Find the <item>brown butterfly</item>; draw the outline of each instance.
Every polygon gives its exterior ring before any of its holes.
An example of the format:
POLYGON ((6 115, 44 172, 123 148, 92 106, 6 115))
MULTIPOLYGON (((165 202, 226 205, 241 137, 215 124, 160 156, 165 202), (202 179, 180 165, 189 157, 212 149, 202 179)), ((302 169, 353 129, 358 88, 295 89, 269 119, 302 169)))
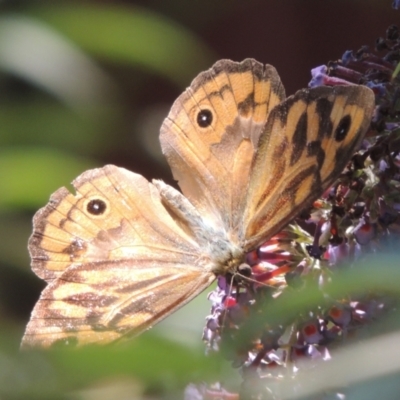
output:
POLYGON ((362 86, 323 87, 302 90, 285 100, 284 89, 275 68, 248 58, 240 63, 222 60, 196 78, 191 85, 176 101, 161 128, 161 147, 184 195, 161 181, 149 182, 142 176, 111 165, 85 172, 73 182, 76 195, 63 188, 55 192, 46 206, 34 216, 34 231, 28 244, 34 272, 48 283, 34 309, 22 342, 22 347, 37 346, 47 347, 59 342, 70 344, 106 343, 144 331, 192 299, 209 286, 217 276, 236 272, 239 265, 244 262, 246 253, 258 247, 281 229, 305 207, 310 205, 339 175, 363 138, 369 125, 374 105, 372 90, 362 86))

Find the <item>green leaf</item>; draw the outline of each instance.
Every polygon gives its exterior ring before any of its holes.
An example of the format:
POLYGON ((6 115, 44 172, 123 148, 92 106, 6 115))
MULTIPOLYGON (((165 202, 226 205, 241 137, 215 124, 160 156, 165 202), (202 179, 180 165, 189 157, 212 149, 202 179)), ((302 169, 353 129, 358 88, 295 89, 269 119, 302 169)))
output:
POLYGON ((98 154, 110 149, 112 145, 112 138, 107 134, 119 116, 119 112, 112 107, 98 109, 96 115, 90 116, 80 114, 58 103, 50 103, 36 98, 31 101, 17 102, 2 102, 0 108, 0 147, 9 146, 53 146, 75 152, 80 151, 88 155, 98 154))
POLYGON ((28 209, 34 209, 45 204, 47 202, 49 195, 61 186, 69 184, 78 174, 95 165, 94 162, 87 159, 77 157, 63 152, 50 149, 36 148, 31 149, 27 148, 13 148, 3 148, 0 152, 0 210, 17 208, 28 209))
POLYGON ((220 371, 228 364, 217 357, 206 357, 201 345, 195 350, 150 334, 145 334, 124 344, 103 347, 95 346, 76 349, 69 349, 45 351, 40 350, 18 352, 15 335, 13 340, 7 339, 7 335, 1 334, 0 339, 0 397, 6 395, 21 398, 49 398, 71 392, 91 388, 114 381, 115 391, 124 379, 137 383, 139 392, 148 391, 159 393, 176 393, 180 399, 185 386, 193 381, 212 380, 221 376, 220 371))

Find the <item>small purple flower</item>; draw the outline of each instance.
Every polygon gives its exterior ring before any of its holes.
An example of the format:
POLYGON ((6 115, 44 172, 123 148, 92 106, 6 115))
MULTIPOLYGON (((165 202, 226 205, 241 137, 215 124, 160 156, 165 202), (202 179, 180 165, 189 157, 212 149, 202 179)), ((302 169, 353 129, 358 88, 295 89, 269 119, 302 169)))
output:
POLYGON ((366 81, 366 86, 373 90, 374 94, 379 98, 382 98, 386 96, 387 92, 387 84, 385 83, 379 83, 368 81, 367 83, 366 81))
POLYGON ((351 250, 350 248, 350 244, 345 242, 335 246, 333 245, 329 245, 326 253, 326 257, 330 265, 337 265, 348 262, 351 250))
POLYGON ((321 65, 311 70, 312 79, 309 83, 308 87, 316 87, 324 85, 327 78, 328 80, 329 78, 327 74, 327 69, 326 65, 321 65))
POLYGON ((353 234, 357 242, 361 245, 367 245, 371 240, 375 238, 377 230, 376 224, 368 222, 364 219, 361 219, 360 221, 354 229, 353 234))
POLYGON ((236 393, 231 393, 227 391, 222 387, 220 383, 215 383, 212 385, 208 386, 204 384, 195 385, 190 383, 186 388, 184 394, 184 400, 239 400, 239 395, 236 393))
POLYGON ((328 74, 329 70, 326 65, 322 65, 311 70, 312 78, 308 85, 310 88, 321 86, 329 86, 348 85, 353 84, 348 81, 339 77, 335 77, 328 74))
POLYGON ((352 310, 350 306, 338 304, 331 307, 328 313, 328 317, 332 322, 338 326, 342 327, 348 327, 352 320, 352 310))
POLYGON ((322 330, 320 322, 317 318, 313 320, 307 321, 308 322, 304 323, 300 329, 300 336, 304 342, 304 343, 309 344, 317 344, 323 341, 324 337, 321 332, 322 330))
POLYGON ((348 50, 344 52, 341 59, 343 64, 343 65, 347 65, 351 62, 354 62, 356 59, 352 50, 348 50))

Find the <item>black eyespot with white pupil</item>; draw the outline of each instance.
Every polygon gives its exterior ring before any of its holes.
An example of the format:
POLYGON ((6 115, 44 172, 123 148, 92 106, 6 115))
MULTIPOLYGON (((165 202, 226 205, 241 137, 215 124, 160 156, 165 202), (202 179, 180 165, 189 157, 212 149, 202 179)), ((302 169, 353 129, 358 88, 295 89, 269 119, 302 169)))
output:
POLYGON ((351 124, 351 116, 349 115, 345 115, 340 121, 335 131, 335 132, 334 136, 336 141, 339 142, 343 141, 346 137, 349 131, 351 124))
POLYGON ((212 124, 213 120, 213 116, 212 112, 208 109, 203 109, 202 111, 201 109, 197 115, 197 122, 200 127, 203 128, 209 127, 212 124))
POLYGON ((106 211, 107 207, 106 203, 103 200, 99 199, 94 199, 89 201, 86 207, 88 213, 97 216, 102 215, 106 211))

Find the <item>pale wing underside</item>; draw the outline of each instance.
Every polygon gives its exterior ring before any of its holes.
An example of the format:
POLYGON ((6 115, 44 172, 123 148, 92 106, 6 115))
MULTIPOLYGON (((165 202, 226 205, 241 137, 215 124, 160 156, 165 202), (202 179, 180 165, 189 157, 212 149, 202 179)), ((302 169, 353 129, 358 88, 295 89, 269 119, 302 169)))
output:
POLYGON ((171 261, 185 259, 189 264, 196 260, 199 250, 197 243, 186 231, 180 229, 163 205, 157 188, 141 176, 121 168, 110 165, 102 168, 87 171, 77 178, 73 183, 77 193, 72 195, 66 188, 61 188, 52 195, 47 206, 38 211, 34 218, 34 230, 29 242, 29 249, 32 260, 32 268, 39 277, 48 281, 58 277, 67 268, 72 264, 104 260, 116 260, 136 256, 147 257, 152 260, 163 259, 167 252, 171 261), (104 213, 97 215, 88 212, 87 208, 91 201, 104 202, 105 209, 104 213))
POLYGON ((224 60, 217 62, 211 69, 200 74, 191 85, 176 101, 161 128, 160 140, 163 151, 184 195, 198 208, 203 217, 210 219, 215 226, 225 227, 234 237, 242 220, 244 209, 245 190, 249 177, 249 170, 260 132, 271 109, 284 99, 284 90, 277 72, 272 66, 260 64, 254 60, 249 59, 240 63, 224 60), (212 122, 209 126, 201 127, 198 121, 199 114, 207 109, 211 114, 212 122))
POLYGON ((205 287, 214 277, 211 271, 210 260, 203 253, 194 236, 193 228, 184 218, 184 207, 178 225, 164 206, 158 189, 141 176, 114 166, 107 166, 103 168, 87 171, 73 182, 77 192, 74 196, 63 188, 53 194, 47 206, 38 211, 34 219, 34 231, 29 242, 32 266, 37 275, 49 282, 34 310, 23 344, 34 344, 38 340, 49 345, 53 339, 60 339, 61 331, 73 332, 77 343, 90 341, 81 335, 90 336, 89 329, 98 323, 102 330, 97 336, 103 341, 121 331, 142 330, 169 314, 170 310, 181 301, 185 302, 205 287), (149 279, 154 279, 153 287, 158 284, 167 310, 162 310, 159 300, 153 298, 147 290, 143 300, 133 306, 139 315, 130 319, 126 315, 120 323, 108 325, 100 314, 110 308, 116 313, 129 308, 129 301, 135 302, 135 294, 123 292, 130 285, 143 286, 143 280, 148 283, 149 279), (103 305, 98 305, 93 322, 89 317, 92 310, 88 309, 84 314, 85 306, 67 300, 81 293, 84 299, 104 299, 103 305), (180 286, 178 292, 166 301, 166 293, 172 292, 174 285, 180 286), (146 310, 154 310, 161 308, 151 318, 146 310), (45 336, 54 328, 56 336, 45 336), (140 325, 127 327, 129 321, 140 325), (116 297, 112 304, 108 304, 110 297, 116 297), (179 283, 172 283, 175 274, 179 283), (148 305, 150 298, 154 305, 148 305))
POLYGON ((133 259, 124 261, 120 260, 90 263, 72 266, 59 277, 45 288, 33 311, 22 342, 23 347, 37 346, 46 347, 61 344, 65 345, 104 344, 135 335, 149 328, 189 301, 209 286, 216 276, 206 271, 194 271, 192 266, 169 261, 155 262, 144 259, 133 259))
POLYGON ((252 168, 247 196, 247 204, 244 224, 246 243, 245 250, 249 250, 258 246, 280 230, 304 208, 321 195, 326 188, 330 186, 344 168, 364 136, 369 125, 374 105, 374 96, 371 90, 362 86, 344 86, 340 87, 322 87, 309 90, 303 90, 290 97, 272 111, 260 139, 259 146, 252 168))

